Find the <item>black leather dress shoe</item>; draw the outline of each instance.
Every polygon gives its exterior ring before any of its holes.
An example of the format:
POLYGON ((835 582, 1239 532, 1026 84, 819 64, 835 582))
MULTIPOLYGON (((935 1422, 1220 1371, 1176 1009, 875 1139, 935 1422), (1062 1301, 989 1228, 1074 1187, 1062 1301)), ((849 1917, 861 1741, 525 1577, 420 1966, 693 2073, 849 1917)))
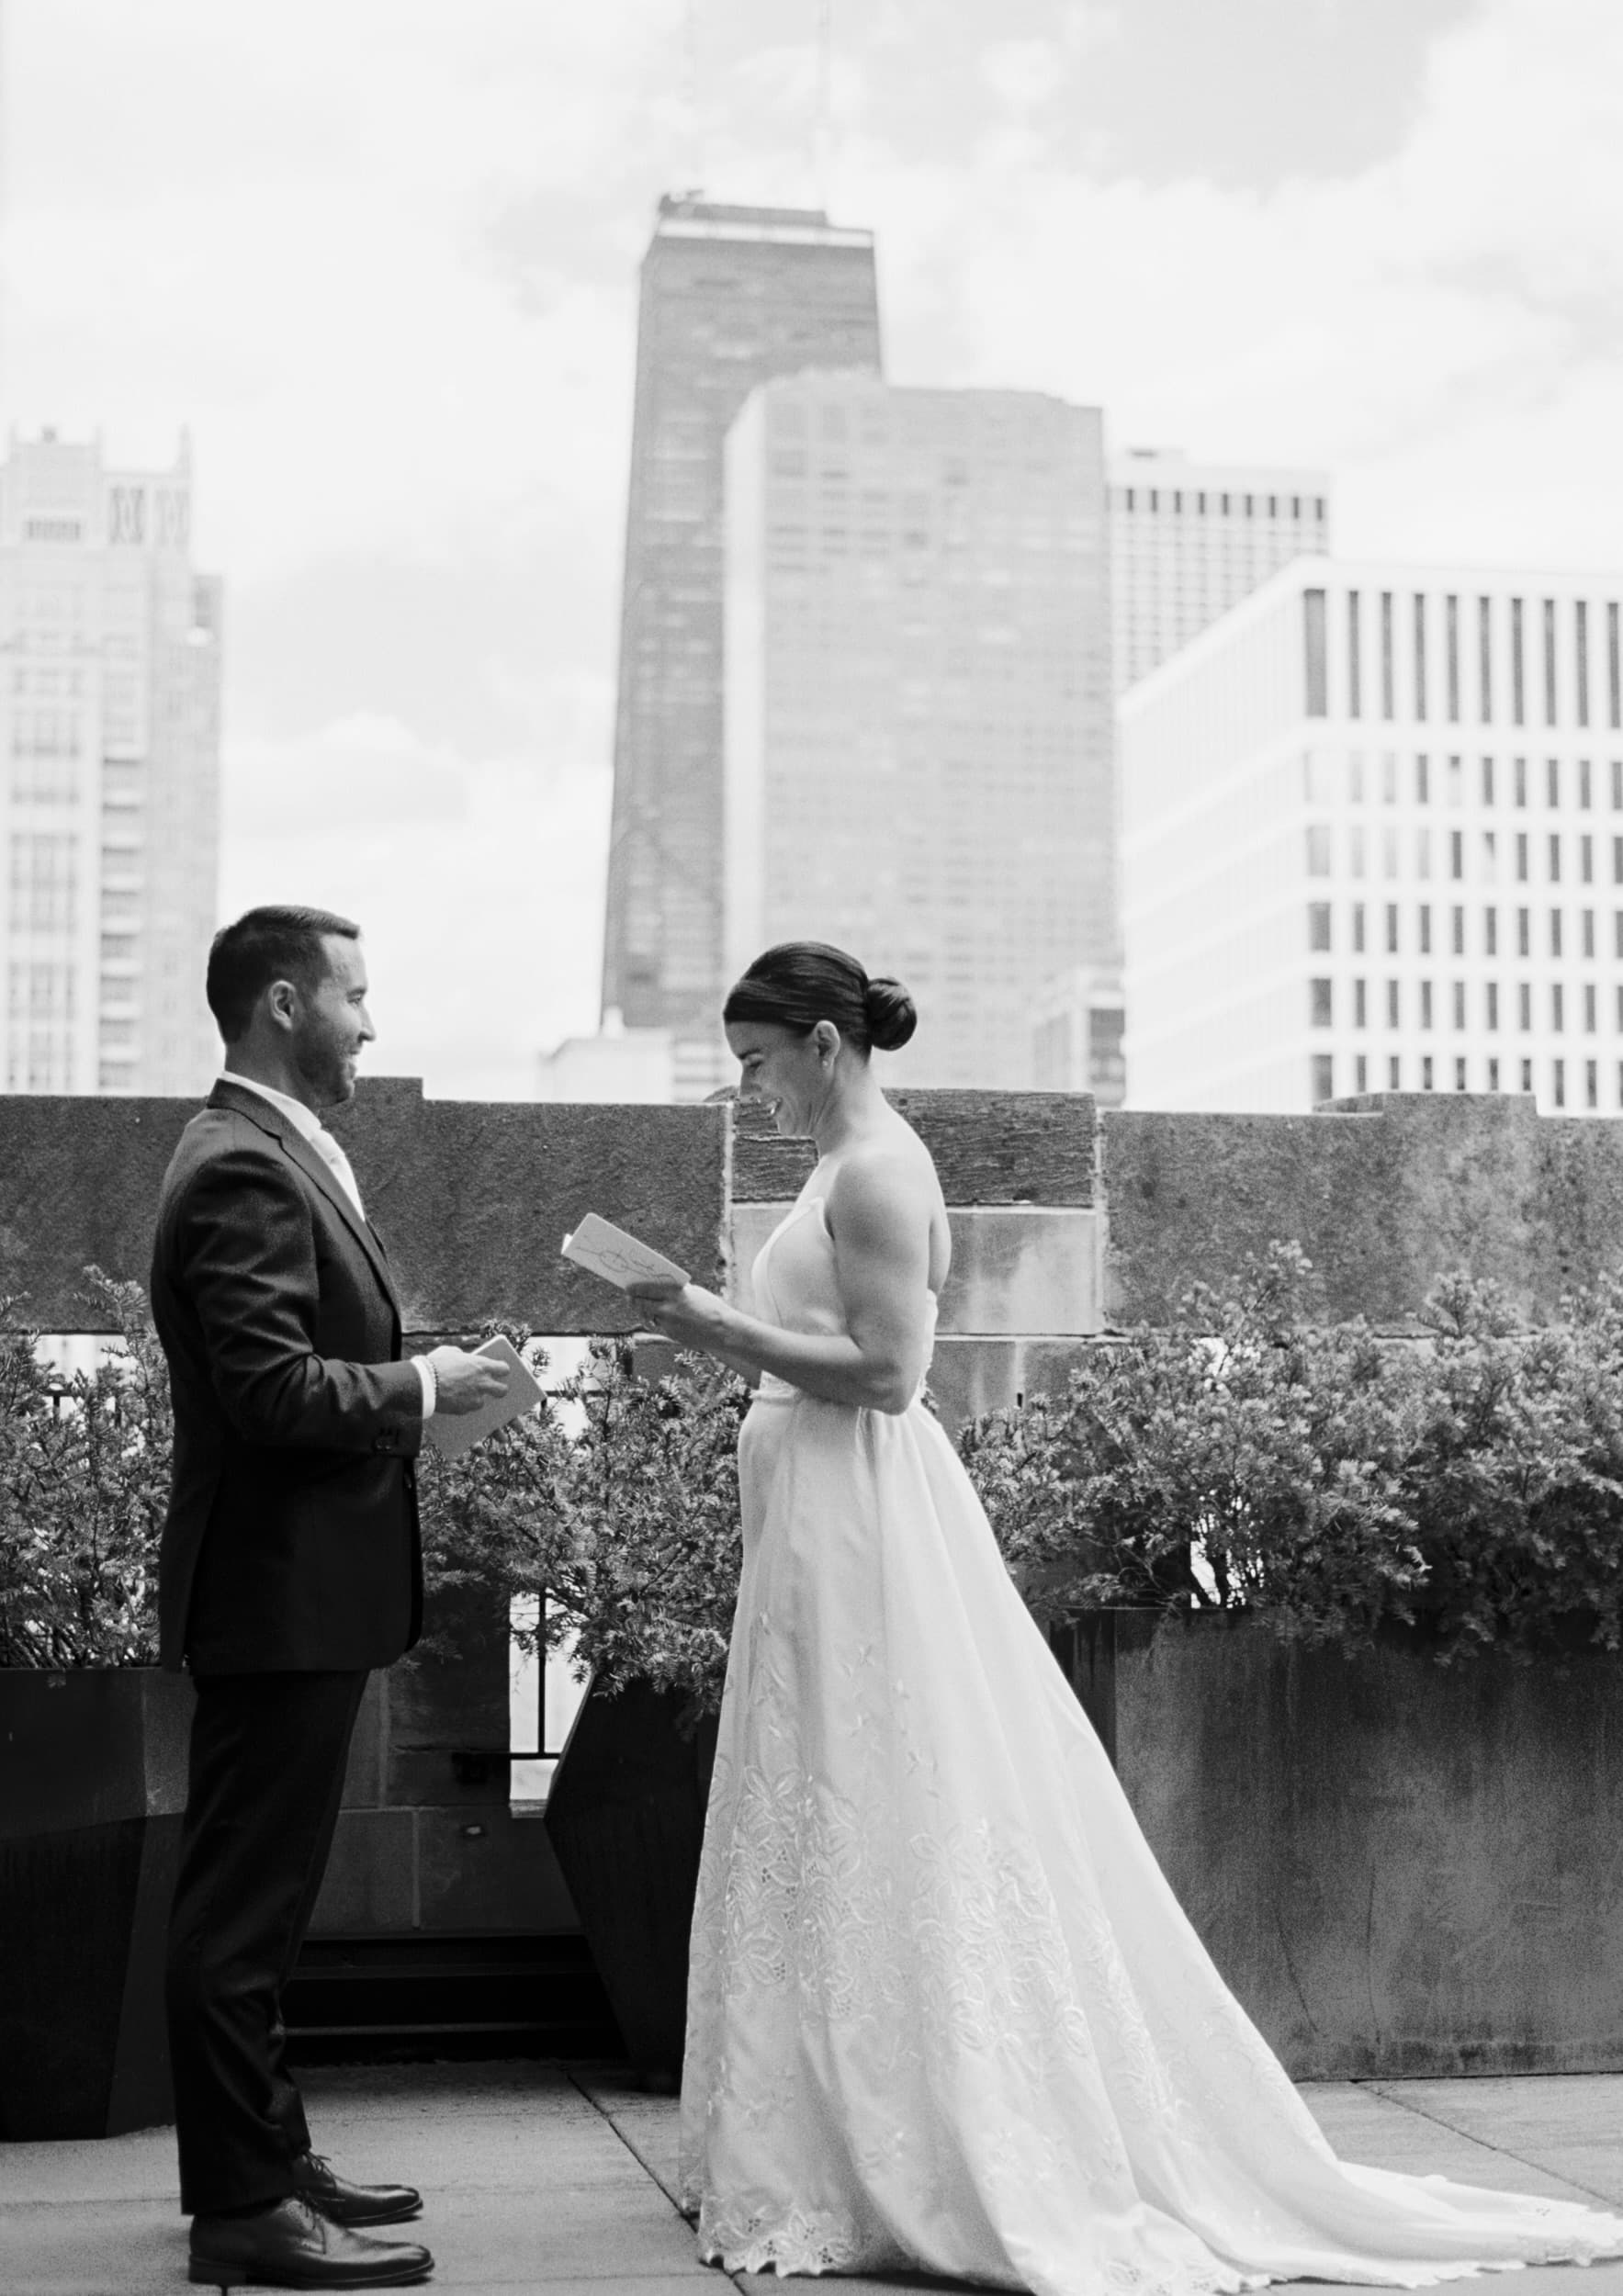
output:
POLYGON ((354 2228, 400 2222, 419 2214, 422 2207, 421 2194, 414 2189, 404 2185, 365 2186, 340 2177, 326 2158, 308 2151, 293 2159, 292 2169, 298 2194, 332 2222, 354 2228))
POLYGON ((434 2270, 429 2250, 414 2244, 388 2243, 358 2235, 318 2212, 299 2194, 247 2217, 197 2215, 191 2224, 189 2280, 227 2290, 248 2282, 257 2286, 317 2290, 391 2288, 420 2283, 434 2270))

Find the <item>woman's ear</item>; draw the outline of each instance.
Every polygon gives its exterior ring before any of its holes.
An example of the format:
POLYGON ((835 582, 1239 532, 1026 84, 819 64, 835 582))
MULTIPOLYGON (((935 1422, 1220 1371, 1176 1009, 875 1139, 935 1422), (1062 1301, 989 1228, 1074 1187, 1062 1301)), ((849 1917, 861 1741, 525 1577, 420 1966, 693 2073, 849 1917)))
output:
POLYGON ((833 1022, 825 1019, 817 1022, 813 1030, 813 1038, 820 1061, 831 1065, 838 1055, 841 1041, 838 1028, 833 1022))

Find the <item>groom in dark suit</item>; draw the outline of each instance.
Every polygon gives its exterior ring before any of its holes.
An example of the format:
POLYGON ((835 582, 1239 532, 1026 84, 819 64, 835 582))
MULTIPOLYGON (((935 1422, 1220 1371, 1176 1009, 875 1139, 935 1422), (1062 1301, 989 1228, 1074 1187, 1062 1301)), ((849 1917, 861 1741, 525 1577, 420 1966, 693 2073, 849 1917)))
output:
POLYGON ((504 1367, 450 1346, 402 1361, 400 1307, 390 1266, 344 1152, 320 1114, 352 1098, 359 1051, 374 1038, 359 929, 343 917, 303 908, 256 908, 215 937, 206 990, 226 1046, 224 1073, 179 1143, 163 1186, 151 1285, 153 1312, 170 1367, 175 1418, 174 1479, 160 1560, 161 1662, 191 1668, 197 1694, 166 1983, 184 2208, 190 2214, 193 2281, 344 2288, 406 2285, 432 2271, 426 2248, 355 2231, 414 2216, 421 2200, 411 2187, 353 2184, 313 2151, 298 2089, 284 2061, 280 2002, 318 1894, 338 1814, 351 1735, 369 1669, 396 1660, 418 1638, 423 1586, 413 1465, 430 1415, 472 1412, 507 1385, 504 1367))

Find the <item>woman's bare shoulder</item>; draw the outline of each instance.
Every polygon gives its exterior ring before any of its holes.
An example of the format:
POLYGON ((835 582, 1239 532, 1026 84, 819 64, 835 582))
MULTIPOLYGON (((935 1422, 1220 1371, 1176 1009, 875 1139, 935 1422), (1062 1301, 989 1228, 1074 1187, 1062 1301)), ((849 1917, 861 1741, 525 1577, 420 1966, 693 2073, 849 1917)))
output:
POLYGON ((941 1200, 940 1187, 929 1151, 909 1126, 899 1119, 896 1124, 852 1146, 841 1154, 827 1192, 830 1212, 842 1201, 885 1202, 894 1206, 905 1202, 930 1213, 941 1200))

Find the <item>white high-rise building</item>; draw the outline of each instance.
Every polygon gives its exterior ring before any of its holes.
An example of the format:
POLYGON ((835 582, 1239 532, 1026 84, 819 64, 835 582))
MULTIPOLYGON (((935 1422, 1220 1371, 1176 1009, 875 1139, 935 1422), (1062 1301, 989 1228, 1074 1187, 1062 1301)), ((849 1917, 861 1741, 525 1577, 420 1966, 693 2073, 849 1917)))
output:
POLYGON ((1113 669, 1118 693, 1136 683, 1294 557, 1329 551, 1330 482, 1325 472, 1194 462, 1176 449, 1129 448, 1109 456, 1113 669))
POLYGON ((203 970, 217 908, 221 585, 192 568, 190 451, 162 473, 107 469, 97 445, 65 444, 48 430, 39 440, 13 440, 0 476, 0 643, 6 653, 0 793, 0 927, 6 977, 0 1013, 0 1083, 9 1092, 193 1094, 218 1067, 218 1043, 203 996, 203 970))
POLYGON ((730 978, 767 944, 799 937, 834 942, 908 984, 922 1016, 916 1040, 885 1065, 897 1083, 1021 1088, 1032 1082, 1035 1002, 1067 967, 1113 971, 1119 958, 1112 697, 1110 683, 1103 461, 1099 411, 1031 392, 894 388, 869 373, 809 373, 765 383, 749 400, 729 433, 727 466, 726 950, 730 978))
POLYGON ((1530 1092, 1547 1111, 1623 1111, 1623 578, 1319 561, 1296 561, 1134 689, 1121 705, 1127 1092, 1132 1107, 1290 1110, 1369 1090, 1530 1092))

